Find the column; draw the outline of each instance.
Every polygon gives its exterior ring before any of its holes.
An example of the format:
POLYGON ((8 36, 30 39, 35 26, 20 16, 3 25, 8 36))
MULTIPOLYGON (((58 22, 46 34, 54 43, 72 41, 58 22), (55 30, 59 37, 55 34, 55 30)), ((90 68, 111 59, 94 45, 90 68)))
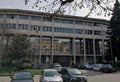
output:
POLYGON ((84 37, 83 41, 84 45, 84 64, 88 63, 86 61, 86 42, 84 37))
POLYGON ((96 63, 96 54, 95 43, 95 39, 93 37, 93 51, 94 59, 94 63, 96 63))
POLYGON ((75 47, 75 38, 73 38, 72 41, 72 45, 73 57, 73 63, 76 64, 76 60, 75 47))
POLYGON ((54 49, 53 45, 54 47, 53 41, 54 43, 54 39, 52 35, 51 40, 51 64, 53 64, 53 59, 54 49))

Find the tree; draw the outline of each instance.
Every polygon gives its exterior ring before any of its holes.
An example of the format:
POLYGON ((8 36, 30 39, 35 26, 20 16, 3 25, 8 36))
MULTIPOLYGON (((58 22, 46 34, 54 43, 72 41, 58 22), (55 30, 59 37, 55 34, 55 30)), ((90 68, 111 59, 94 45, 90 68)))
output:
MULTIPOLYGON (((109 42, 111 46, 111 50, 112 52, 111 52, 111 55, 113 55, 113 59, 116 57, 118 58, 118 60, 120 60, 120 4, 118 0, 116 0, 116 3, 114 5, 113 15, 110 21, 109 29, 111 30, 111 32, 109 32, 110 33, 110 42, 109 42)), ((109 51, 111 51, 109 50, 109 51)), ((111 57, 112 57, 112 56, 111 57)))
POLYGON ((13 38, 11 44, 9 44, 7 52, 4 52, 6 53, 2 56, 3 64, 2 64, 5 68, 6 66, 11 69, 13 66, 19 68, 17 69, 22 68, 23 68, 23 64, 26 62, 30 61, 31 60, 31 56, 30 43, 28 38, 26 37, 28 36, 25 36, 17 34, 18 35, 13 36, 13 38))
MULTIPOLYGON (((103 11, 105 16, 109 15, 107 16, 111 15, 111 12, 113 8, 113 6, 114 5, 110 4, 115 2, 115 0, 37 0, 33 3, 33 7, 31 8, 35 8, 36 7, 40 10, 46 12, 51 12, 55 14, 75 14, 77 10, 85 8, 88 8, 89 11, 87 15, 88 17, 91 13, 92 15, 95 11, 96 15, 100 15, 103 14, 103 11)), ((25 4, 29 4, 30 0, 25 0, 25 4)))

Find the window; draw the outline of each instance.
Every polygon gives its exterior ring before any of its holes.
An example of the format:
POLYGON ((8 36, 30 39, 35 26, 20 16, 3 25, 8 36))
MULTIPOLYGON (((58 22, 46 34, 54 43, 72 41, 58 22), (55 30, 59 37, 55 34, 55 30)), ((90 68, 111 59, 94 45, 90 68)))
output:
POLYGON ((36 25, 31 25, 31 29, 29 30, 40 31, 41 29, 41 27, 36 25))
POLYGON ((75 29, 75 34, 82 34, 83 32, 83 30, 81 29, 75 29))
POLYGON ((101 31, 94 31, 94 35, 101 35, 101 31))
POLYGON ((19 30, 27 30, 28 29, 28 25, 23 24, 19 24, 18 27, 19 30))
POLYGON ((92 22, 84 21, 84 25, 91 26, 94 24, 92 22))
POLYGON ((43 17, 43 21, 52 22, 52 19, 48 17, 43 17))
POLYGON ((17 15, 13 14, 8 14, 7 13, 6 18, 10 19, 14 19, 17 18, 17 15))
POLYGON ((42 30, 45 32, 52 32, 52 27, 47 26, 43 26, 42 30))
POLYGON ((3 29, 4 25, 5 24, 0 23, 0 29, 3 29))
POLYGON ((16 24, 6 24, 7 29, 16 29, 16 24))
POLYGON ((4 15, 2 14, 0 14, 0 19, 3 19, 4 17, 4 15))
POLYGON ((94 26, 99 27, 108 27, 108 24, 100 23, 96 22, 95 21, 94 26))
POLYGON ((54 32, 67 33, 73 33, 73 29, 71 28, 66 28, 58 27, 54 27, 54 32))
POLYGON ((85 30, 85 34, 89 34, 92 35, 92 30, 85 30))
POLYGON ((54 21, 56 23, 61 23, 61 20, 57 18, 55 18, 54 21))
POLYGON ((41 17, 37 16, 31 16, 31 20, 38 21, 42 20, 41 19, 41 17))
POLYGON ((28 20, 29 18, 29 16, 27 15, 19 15, 19 19, 21 19, 28 20))
POLYGON ((60 19, 56 18, 55 17, 54 22, 58 23, 67 24, 73 24, 73 20, 64 19, 60 19))
POLYGON ((75 21, 75 24, 78 25, 83 25, 83 21, 75 21))

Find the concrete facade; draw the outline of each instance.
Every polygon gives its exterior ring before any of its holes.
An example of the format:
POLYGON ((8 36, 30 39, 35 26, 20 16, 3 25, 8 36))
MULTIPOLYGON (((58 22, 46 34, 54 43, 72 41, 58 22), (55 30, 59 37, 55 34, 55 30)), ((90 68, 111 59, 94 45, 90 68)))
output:
POLYGON ((64 65, 70 65, 73 63, 89 63, 93 62, 95 63, 101 58, 103 59, 104 54, 105 56, 105 46, 107 26, 109 23, 109 21, 100 19, 89 18, 85 18, 74 16, 70 16, 64 15, 66 16, 59 15, 55 15, 47 13, 38 12, 25 10, 13 9, 0 9, 0 33, 2 34, 3 31, 12 35, 13 34, 20 34, 27 35, 30 39, 31 43, 31 47, 36 50, 34 54, 34 59, 33 64, 36 65, 41 64, 45 64, 47 58, 48 60, 48 62, 51 63, 58 62, 64 65))

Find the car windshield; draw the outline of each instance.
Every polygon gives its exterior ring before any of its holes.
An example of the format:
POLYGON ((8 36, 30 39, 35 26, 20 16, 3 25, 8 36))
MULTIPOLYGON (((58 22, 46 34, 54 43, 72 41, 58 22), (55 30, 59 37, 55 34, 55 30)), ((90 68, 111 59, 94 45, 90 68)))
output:
POLYGON ((81 75, 82 73, 77 69, 68 69, 68 73, 71 75, 81 75))
POLYGON ((56 71, 45 71, 44 76, 49 77, 58 76, 60 74, 56 71))
POLYGON ((25 79, 32 78, 32 75, 28 72, 19 72, 14 75, 14 79, 25 79))

